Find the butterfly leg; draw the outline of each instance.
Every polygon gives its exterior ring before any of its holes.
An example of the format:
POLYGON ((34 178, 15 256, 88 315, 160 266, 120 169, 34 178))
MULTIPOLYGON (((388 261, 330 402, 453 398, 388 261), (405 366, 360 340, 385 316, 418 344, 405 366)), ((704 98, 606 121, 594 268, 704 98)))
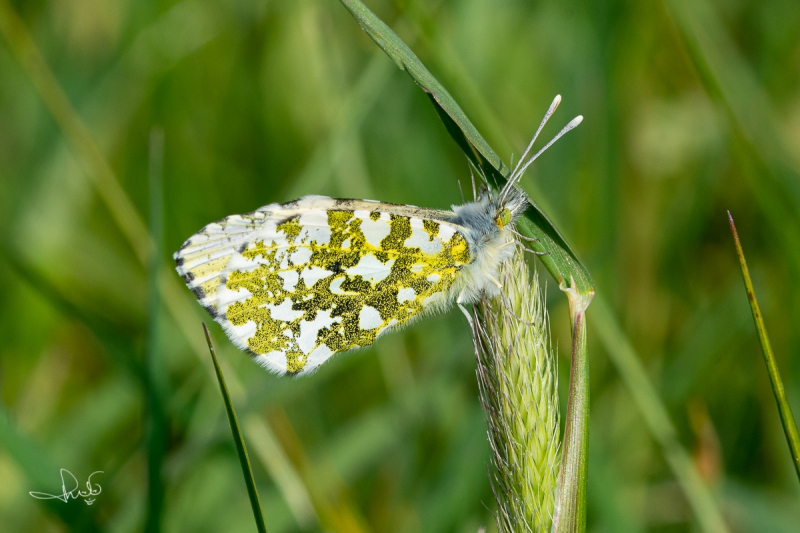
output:
POLYGON ((464 290, 459 295, 456 301, 457 305, 467 319, 471 329, 474 331, 475 329, 473 320, 468 310, 464 306, 463 304, 465 300, 464 297, 464 290))

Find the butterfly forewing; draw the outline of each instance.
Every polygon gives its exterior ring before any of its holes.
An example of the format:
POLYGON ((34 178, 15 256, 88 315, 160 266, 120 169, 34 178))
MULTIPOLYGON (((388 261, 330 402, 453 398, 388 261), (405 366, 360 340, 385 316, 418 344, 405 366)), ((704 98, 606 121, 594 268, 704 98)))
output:
POLYGON ((470 251, 461 227, 451 222, 455 215, 450 212, 360 200, 341 200, 322 197, 307 197, 291 203, 268 205, 251 214, 233 216, 209 225, 189 239, 175 256, 180 274, 236 345, 253 353, 261 364, 278 373, 309 373, 336 352, 369 345, 388 328, 397 327, 444 301, 460 270, 470 261, 470 251))

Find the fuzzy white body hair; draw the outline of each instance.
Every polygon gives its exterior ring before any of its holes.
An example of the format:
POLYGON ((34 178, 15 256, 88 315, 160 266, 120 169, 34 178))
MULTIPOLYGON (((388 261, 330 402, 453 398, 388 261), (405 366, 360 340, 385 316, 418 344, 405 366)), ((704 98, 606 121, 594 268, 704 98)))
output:
POLYGON ((484 296, 492 297, 498 295, 501 289, 498 283, 498 270, 501 264, 513 255, 514 249, 513 241, 515 237, 511 230, 515 221, 521 216, 528 204, 527 197, 524 192, 512 187, 510 193, 500 197, 488 192, 476 201, 451 207, 458 217, 452 221, 466 229, 463 233, 471 251, 473 259, 463 270, 451 289, 451 294, 460 303, 474 303, 484 296), (498 216, 506 208, 510 213, 510 222, 506 225, 498 224, 498 216))

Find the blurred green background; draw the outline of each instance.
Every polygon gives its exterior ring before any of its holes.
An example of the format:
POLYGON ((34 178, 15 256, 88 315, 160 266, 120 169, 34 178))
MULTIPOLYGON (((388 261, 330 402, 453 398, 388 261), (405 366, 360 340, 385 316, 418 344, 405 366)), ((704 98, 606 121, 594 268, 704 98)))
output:
MULTIPOLYGON (((0 528, 4 531, 140 531, 159 523, 165 531, 255 531, 247 494, 199 323, 207 318, 172 269, 171 253, 204 223, 310 193, 446 208, 461 201, 457 181, 468 188, 469 168, 421 90, 379 50, 337 0, 198 0, 139 2, 124 0, 0 0, 0 387, 0 528), (58 468, 71 470, 82 483, 96 469, 103 492, 94 504, 36 501, 27 491, 59 492, 58 468), (147 228, 160 237, 156 262, 148 258, 147 228)), ((800 413, 800 293, 792 280, 800 279, 800 3, 792 0, 537 1, 513 0, 368 0, 370 7, 407 41, 505 160, 521 152, 555 93, 565 100, 542 137, 548 138, 577 113, 586 120, 537 162, 522 183, 552 217, 592 273, 604 306, 588 312, 592 399, 589 498, 589 531, 704 531, 649 422, 664 408, 675 429, 666 453, 690 459, 682 466, 702 477, 730 531, 800 531, 800 488, 789 457, 749 310, 725 214, 730 208, 736 220, 790 400, 800 413), (640 402, 614 362, 629 342, 659 395, 655 406, 640 402)), ((231 346, 215 323, 210 326, 245 433, 269 531, 474 531, 493 524, 487 443, 467 323, 454 311, 382 339, 369 349, 337 357, 309 378, 294 380, 270 376, 231 346)), ((567 386, 570 343, 566 300, 549 279, 548 298, 563 390, 567 386)))

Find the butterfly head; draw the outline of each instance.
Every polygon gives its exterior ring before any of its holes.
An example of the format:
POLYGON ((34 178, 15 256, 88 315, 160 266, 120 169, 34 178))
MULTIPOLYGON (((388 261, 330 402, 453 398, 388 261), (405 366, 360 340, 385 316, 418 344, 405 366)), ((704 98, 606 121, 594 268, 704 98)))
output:
POLYGON ((511 226, 521 217, 529 204, 529 199, 526 192, 517 187, 513 186, 505 188, 499 192, 490 194, 487 203, 487 210, 493 214, 493 221, 498 230, 502 230, 511 226))
POLYGON ((495 219, 495 223, 499 229, 503 229, 503 227, 509 225, 511 221, 511 211, 507 208, 502 208, 495 219))

